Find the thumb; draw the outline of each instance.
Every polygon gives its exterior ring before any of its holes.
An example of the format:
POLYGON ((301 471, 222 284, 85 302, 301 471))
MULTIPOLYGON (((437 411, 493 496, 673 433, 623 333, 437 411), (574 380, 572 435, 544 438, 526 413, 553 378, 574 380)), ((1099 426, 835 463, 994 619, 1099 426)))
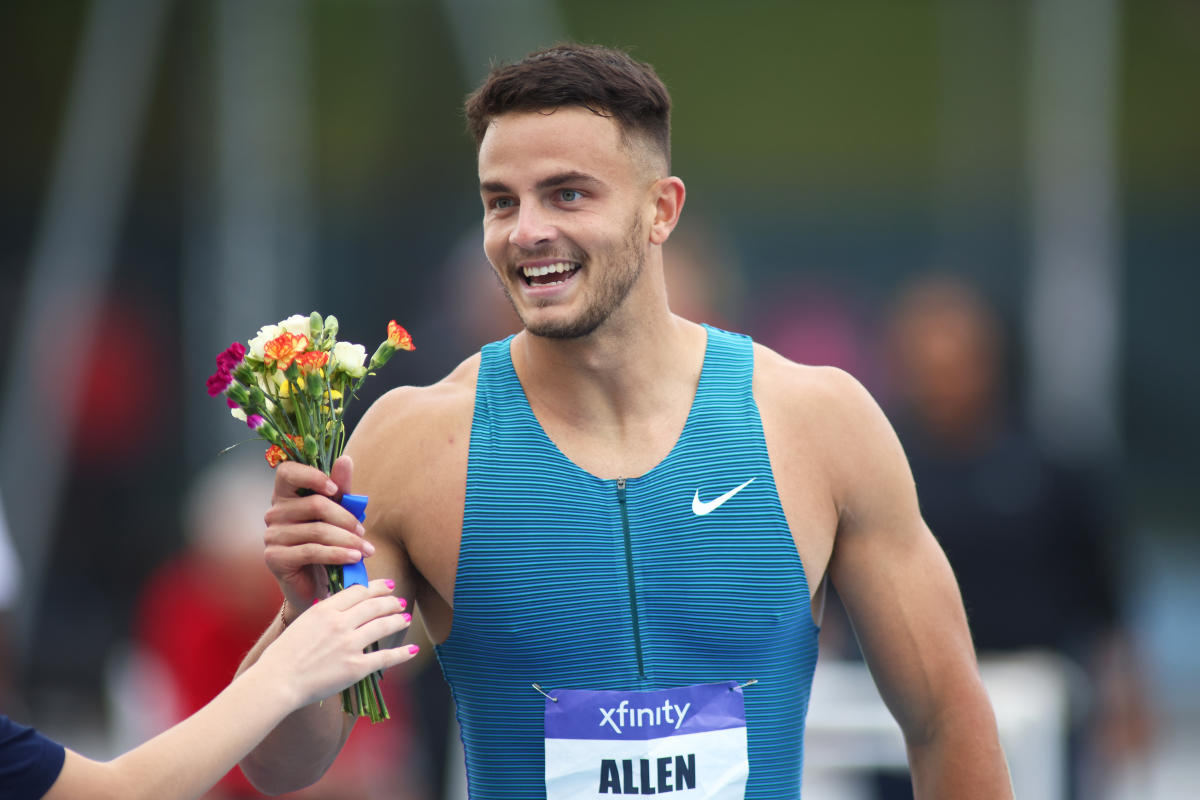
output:
POLYGON ((350 493, 353 468, 353 462, 349 455, 342 455, 333 463, 330 473, 330 477, 337 486, 342 494, 350 493))

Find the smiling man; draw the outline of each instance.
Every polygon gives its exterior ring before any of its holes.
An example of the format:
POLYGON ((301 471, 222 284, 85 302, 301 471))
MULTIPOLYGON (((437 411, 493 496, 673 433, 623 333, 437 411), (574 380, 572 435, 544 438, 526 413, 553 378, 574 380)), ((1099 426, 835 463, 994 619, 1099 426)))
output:
MULTIPOLYGON (((669 95, 652 69, 617 50, 563 45, 496 69, 466 103, 469 126, 477 144, 485 251, 525 327, 517 336, 488 345, 434 386, 397 388, 371 406, 330 477, 298 464, 280 464, 266 535, 267 561, 286 595, 284 610, 259 643, 262 648, 322 590, 317 564, 366 561, 372 577, 396 577, 398 593, 419 603, 455 696, 472 798, 581 798, 683 792, 690 798, 800 798, 804 728, 825 585, 836 584, 883 696, 904 730, 918 797, 1010 798, 1008 776, 953 574, 921 517, 906 460, 885 417, 859 384, 840 370, 796 365, 742 336, 690 322, 669 311, 662 253, 685 205, 685 184, 670 174, 669 95), (372 499, 365 529, 334 502, 352 479, 372 499)), ((269 792, 289 791, 315 781, 334 758, 354 722, 332 704, 297 711, 242 764, 250 778, 269 792)))

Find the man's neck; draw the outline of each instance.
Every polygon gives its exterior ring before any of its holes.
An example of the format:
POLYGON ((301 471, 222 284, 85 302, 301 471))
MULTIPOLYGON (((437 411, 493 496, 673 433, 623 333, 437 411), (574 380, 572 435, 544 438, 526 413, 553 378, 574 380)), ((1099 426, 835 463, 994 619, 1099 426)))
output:
POLYGON ((550 339, 521 332, 512 344, 514 366, 538 419, 566 424, 583 431, 606 431, 614 435, 640 428, 649 420, 677 416, 682 407, 684 416, 691 405, 704 357, 707 335, 702 327, 665 311, 635 326, 604 326, 588 336, 575 339, 550 339))

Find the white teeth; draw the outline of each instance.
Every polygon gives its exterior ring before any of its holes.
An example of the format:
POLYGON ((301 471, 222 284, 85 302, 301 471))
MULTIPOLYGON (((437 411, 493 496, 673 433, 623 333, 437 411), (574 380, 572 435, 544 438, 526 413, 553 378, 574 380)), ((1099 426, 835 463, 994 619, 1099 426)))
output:
POLYGON ((575 264, 568 262, 560 262, 536 267, 523 267, 523 275, 527 278, 543 276, 552 273, 563 273, 575 269, 575 264))

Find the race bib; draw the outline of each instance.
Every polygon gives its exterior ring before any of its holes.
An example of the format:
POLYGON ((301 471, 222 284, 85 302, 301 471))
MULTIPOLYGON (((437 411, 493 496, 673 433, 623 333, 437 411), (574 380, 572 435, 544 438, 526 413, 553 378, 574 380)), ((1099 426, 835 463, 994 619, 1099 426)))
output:
POLYGON ((698 800, 743 800, 748 768, 744 698, 741 687, 733 681, 650 691, 557 690, 549 693, 545 702, 545 769, 548 800, 587 800, 632 795, 669 795, 698 800))

